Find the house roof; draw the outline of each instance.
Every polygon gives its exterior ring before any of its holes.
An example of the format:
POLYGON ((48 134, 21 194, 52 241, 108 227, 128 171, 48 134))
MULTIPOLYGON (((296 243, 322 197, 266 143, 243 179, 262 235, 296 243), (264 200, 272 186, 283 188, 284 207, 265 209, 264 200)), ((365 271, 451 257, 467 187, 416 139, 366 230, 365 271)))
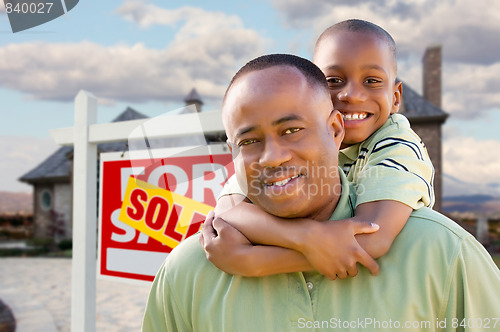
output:
POLYGON ((194 87, 190 92, 185 98, 184 100, 186 104, 194 103, 198 103, 203 104, 203 103, 200 96, 194 87))
POLYGON ((22 176, 19 181, 30 183, 49 182, 56 182, 69 181, 69 176, 71 169, 71 161, 67 157, 68 153, 73 151, 73 146, 65 146, 60 148, 51 155, 45 160, 33 169, 22 176))
POLYGON ((112 122, 117 122, 135 120, 141 119, 148 118, 147 116, 138 112, 132 108, 131 107, 127 107, 127 109, 115 118, 112 122))
MULTIPOLYGON (((71 159, 73 152, 73 146, 63 146, 56 151, 36 167, 19 178, 19 181, 33 184, 37 183, 56 182, 69 182, 72 165, 71 159)), ((127 106, 127 109, 114 119, 112 122, 126 121, 146 118, 148 117, 127 106)), ((99 152, 123 151, 127 147, 126 142, 114 142, 110 143, 99 144, 98 147, 99 152)))
POLYGON ((403 101, 400 109, 400 113, 405 115, 409 119, 410 123, 434 122, 443 123, 449 115, 441 109, 430 102, 407 85, 403 81, 403 101))

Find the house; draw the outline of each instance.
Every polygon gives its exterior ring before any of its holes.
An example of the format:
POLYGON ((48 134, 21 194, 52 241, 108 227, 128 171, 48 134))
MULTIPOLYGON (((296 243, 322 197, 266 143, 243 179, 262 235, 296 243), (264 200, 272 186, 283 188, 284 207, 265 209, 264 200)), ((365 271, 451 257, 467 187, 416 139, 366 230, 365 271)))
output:
MULTIPOLYGON (((62 147, 32 170, 19 179, 34 186, 33 204, 34 208, 35 237, 50 237, 56 240, 71 237, 72 201, 72 190, 71 179, 73 147, 62 147)), ((434 209, 441 210, 442 186, 442 166, 441 153, 442 135, 441 128, 448 116, 441 108, 441 46, 434 46, 426 50, 423 61, 423 96, 421 96, 403 82, 403 102, 400 112, 408 118, 414 131, 420 136, 427 149, 435 168, 434 186, 436 199, 434 209)), ((98 144, 98 152, 124 151, 128 148, 126 142, 98 144)), ((147 117, 129 107, 112 122, 142 119, 147 117)), ((201 111, 203 102, 194 88, 184 99, 186 105, 194 105, 197 112, 201 111)), ((193 145, 193 138, 186 137, 182 138, 174 138, 161 144, 165 147, 193 145)), ((205 137, 208 142, 223 142, 227 139, 224 134, 220 134, 205 137)))

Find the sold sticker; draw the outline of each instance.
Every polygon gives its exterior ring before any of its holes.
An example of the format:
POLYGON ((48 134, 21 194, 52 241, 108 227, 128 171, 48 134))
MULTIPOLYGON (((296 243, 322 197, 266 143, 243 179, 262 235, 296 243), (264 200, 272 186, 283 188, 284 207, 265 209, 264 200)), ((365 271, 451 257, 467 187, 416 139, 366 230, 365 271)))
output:
POLYGON ((194 234, 199 231, 209 211, 214 210, 212 206, 199 202, 165 189, 153 185, 130 176, 128 183, 119 217, 119 220, 128 225, 172 248, 176 246, 184 239, 194 234))

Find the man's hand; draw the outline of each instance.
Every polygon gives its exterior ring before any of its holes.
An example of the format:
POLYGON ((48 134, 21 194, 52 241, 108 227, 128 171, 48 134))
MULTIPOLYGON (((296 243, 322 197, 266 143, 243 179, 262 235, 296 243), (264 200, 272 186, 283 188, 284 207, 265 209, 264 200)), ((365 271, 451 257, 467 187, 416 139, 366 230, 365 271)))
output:
POLYGON ((210 211, 204 223, 199 240, 205 251, 207 259, 220 269, 227 273, 246 276, 252 276, 252 271, 247 261, 250 257, 250 251, 253 246, 243 234, 220 218, 214 218, 214 212, 210 211))
POLYGON ((343 280, 349 276, 353 277, 357 275, 358 271, 356 263, 360 263, 370 270, 373 275, 377 275, 379 271, 379 266, 375 261, 359 244, 354 237, 357 234, 378 232, 379 226, 375 224, 350 220, 350 218, 345 220, 317 222, 311 222, 305 233, 300 250, 314 268, 319 272, 334 281, 337 277, 343 280))

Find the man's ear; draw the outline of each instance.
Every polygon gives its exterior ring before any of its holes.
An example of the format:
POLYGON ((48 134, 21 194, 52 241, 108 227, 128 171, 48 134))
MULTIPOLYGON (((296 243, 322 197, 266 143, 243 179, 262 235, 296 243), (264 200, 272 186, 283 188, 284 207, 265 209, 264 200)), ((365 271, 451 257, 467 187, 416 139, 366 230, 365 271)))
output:
POLYGON ((393 94, 393 100, 390 114, 393 114, 398 112, 400 108, 402 100, 402 91, 403 87, 402 85, 402 81, 398 81, 394 83, 393 94))
POLYGON ((330 125, 330 129, 333 137, 339 149, 344 138, 345 131, 344 130, 344 124, 342 115, 339 111, 335 110, 332 110, 328 120, 328 124, 330 125))

